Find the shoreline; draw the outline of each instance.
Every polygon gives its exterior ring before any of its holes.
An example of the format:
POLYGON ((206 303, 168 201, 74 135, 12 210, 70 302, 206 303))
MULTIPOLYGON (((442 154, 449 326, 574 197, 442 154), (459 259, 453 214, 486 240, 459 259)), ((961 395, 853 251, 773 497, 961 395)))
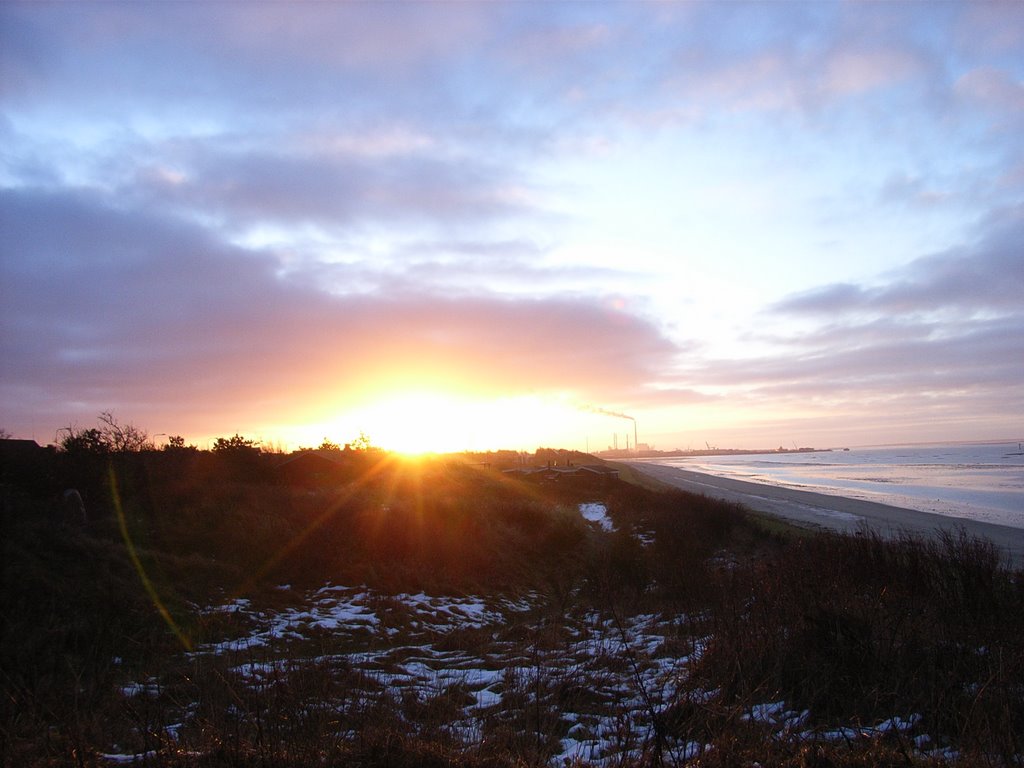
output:
POLYGON ((823 528, 844 533, 854 533, 863 525, 885 536, 893 536, 903 532, 931 537, 939 531, 956 531, 961 528, 969 534, 991 540, 1016 568, 1024 564, 1024 529, 893 506, 881 503, 739 480, 642 461, 621 462, 661 482, 686 491, 741 504, 753 511, 772 515, 803 526, 823 528))

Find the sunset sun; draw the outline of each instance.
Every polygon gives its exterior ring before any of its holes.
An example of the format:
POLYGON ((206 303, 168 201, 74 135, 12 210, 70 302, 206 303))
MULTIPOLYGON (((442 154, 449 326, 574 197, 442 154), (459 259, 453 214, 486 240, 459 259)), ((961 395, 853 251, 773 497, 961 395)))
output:
POLYGON ((397 393, 382 398, 357 411, 355 417, 362 431, 376 444, 387 449, 407 454, 419 454, 431 452, 447 452, 461 448, 459 440, 468 417, 467 413, 472 407, 470 402, 451 395, 431 392, 410 391, 397 393))
POLYGON ((465 450, 478 451, 532 446, 541 430, 559 429, 567 434, 572 434, 577 414, 574 409, 554 400, 531 397, 499 398, 430 390, 404 390, 385 394, 346 414, 344 421, 352 425, 375 445, 404 454, 446 453, 465 450))

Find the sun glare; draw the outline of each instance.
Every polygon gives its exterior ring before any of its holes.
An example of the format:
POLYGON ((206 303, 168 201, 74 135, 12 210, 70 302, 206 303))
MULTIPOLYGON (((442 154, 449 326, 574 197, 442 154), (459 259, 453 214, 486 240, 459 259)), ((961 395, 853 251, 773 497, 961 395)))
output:
POLYGON ((480 451, 499 449, 534 448, 548 439, 573 415, 557 405, 529 397, 497 399, 481 399, 445 393, 416 391, 392 393, 349 413, 346 420, 368 436, 373 444, 388 450, 411 455, 454 452, 463 450, 480 451))
POLYGON ((340 444, 350 443, 362 434, 375 446, 393 452, 413 456, 433 453, 440 454, 466 451, 481 452, 504 449, 532 451, 539 447, 574 448, 580 450, 599 450, 612 443, 612 432, 626 430, 621 421, 590 407, 581 406, 579 398, 572 392, 523 395, 515 397, 498 397, 440 388, 378 388, 359 396, 350 395, 312 407, 301 423, 267 425, 267 429, 292 448, 318 445, 324 438, 340 444), (315 418, 317 412, 331 415, 327 418, 315 418))
POLYGON ((421 454, 431 452, 446 452, 459 449, 458 438, 462 433, 466 420, 465 407, 452 397, 433 393, 415 393, 396 394, 378 401, 358 411, 356 417, 362 431, 370 437, 373 443, 390 450, 408 454, 421 454))

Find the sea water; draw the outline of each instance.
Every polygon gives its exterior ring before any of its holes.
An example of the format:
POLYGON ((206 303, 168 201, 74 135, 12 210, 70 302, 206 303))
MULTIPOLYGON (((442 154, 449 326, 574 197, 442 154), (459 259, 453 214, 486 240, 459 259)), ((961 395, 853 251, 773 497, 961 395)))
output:
POLYGON ((667 458, 656 463, 742 480, 866 500, 955 517, 973 518, 985 522, 1024 528, 1024 457, 1018 442, 1006 443, 889 446, 827 451, 667 458))

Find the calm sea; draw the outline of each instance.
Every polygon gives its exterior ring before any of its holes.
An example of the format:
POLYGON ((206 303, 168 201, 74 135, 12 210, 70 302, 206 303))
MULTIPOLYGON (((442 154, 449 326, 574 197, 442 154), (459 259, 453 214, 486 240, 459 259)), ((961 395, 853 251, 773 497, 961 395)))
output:
POLYGON ((1009 443, 892 446, 811 453, 792 453, 674 458, 661 460, 657 463, 743 480, 886 503, 894 506, 1024 528, 1024 456, 1017 442, 1009 443))

